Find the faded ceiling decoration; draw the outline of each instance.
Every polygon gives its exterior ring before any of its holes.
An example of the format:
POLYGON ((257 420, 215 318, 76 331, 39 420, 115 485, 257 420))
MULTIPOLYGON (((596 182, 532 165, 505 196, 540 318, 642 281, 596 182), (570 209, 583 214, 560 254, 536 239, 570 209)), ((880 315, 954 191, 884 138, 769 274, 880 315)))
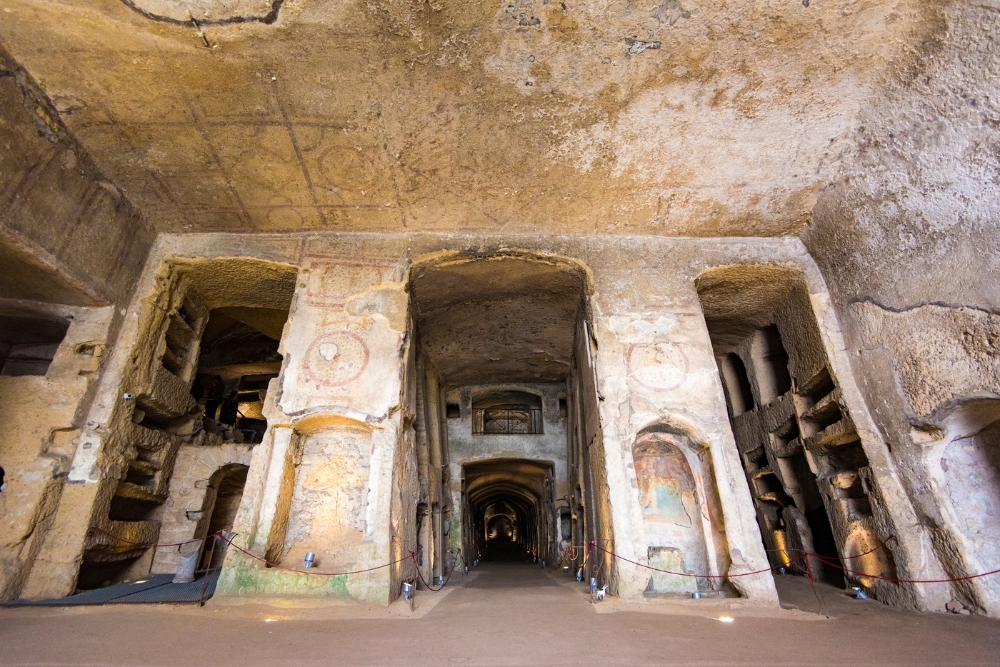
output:
POLYGON ((4 4, 0 41, 36 77, 70 129, 107 175, 160 231, 426 230, 452 229, 552 233, 629 233, 704 236, 780 235, 794 232, 808 220, 819 189, 837 177, 842 159, 856 144, 859 108, 881 78, 905 67, 926 28, 912 0, 884 2, 714 4, 695 0, 567 2, 528 0, 452 4, 401 0, 356 2, 115 0, 55 1, 10 0, 4 4))

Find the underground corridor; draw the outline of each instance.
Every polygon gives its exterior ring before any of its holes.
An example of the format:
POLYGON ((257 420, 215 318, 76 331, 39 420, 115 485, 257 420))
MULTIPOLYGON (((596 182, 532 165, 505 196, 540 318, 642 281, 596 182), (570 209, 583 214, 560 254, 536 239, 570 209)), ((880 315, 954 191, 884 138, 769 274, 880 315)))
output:
POLYGON ((585 447, 597 437, 596 392, 590 358, 587 273, 580 265, 560 259, 508 254, 477 261, 416 264, 410 269, 410 294, 415 340, 416 440, 420 496, 417 506, 417 563, 420 581, 439 586, 453 569, 489 563, 520 564, 561 568, 572 574, 586 567, 582 544, 606 533, 607 527, 598 523, 593 494, 595 469, 585 447))
POLYGON ((848 0, 717 3, 676 0, 429 2, 422 0, 3 0, 0 4, 0 665, 443 665, 1000 665, 1000 96, 1000 0, 848 0))
POLYGON ((560 557, 549 548, 552 537, 559 536, 559 526, 552 526, 554 477, 552 464, 522 459, 500 459, 463 465, 463 516, 468 516, 468 527, 464 536, 462 552, 470 554, 473 559, 484 562, 545 562, 545 558, 560 557))

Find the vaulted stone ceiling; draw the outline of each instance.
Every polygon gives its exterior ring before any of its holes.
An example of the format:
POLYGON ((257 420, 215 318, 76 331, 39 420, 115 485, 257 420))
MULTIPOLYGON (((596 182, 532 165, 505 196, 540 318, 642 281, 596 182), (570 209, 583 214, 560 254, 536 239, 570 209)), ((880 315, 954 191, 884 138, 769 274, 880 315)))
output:
POLYGON ((693 0, 496 0, 486 1, 329 0, 0 0, 0 41, 46 90, 65 122, 106 174, 160 231, 465 230, 696 235, 775 235, 793 232, 806 222, 819 189, 836 177, 840 159, 856 145, 858 109, 883 76, 906 67, 906 59, 922 39, 921 9, 912 0, 751 0, 744 2, 693 0))
POLYGON ((512 382, 557 382, 565 380, 571 367, 577 322, 584 299, 586 278, 579 268, 563 262, 511 256, 480 261, 465 259, 413 267, 410 287, 421 351, 435 368, 442 383, 451 387, 512 382))

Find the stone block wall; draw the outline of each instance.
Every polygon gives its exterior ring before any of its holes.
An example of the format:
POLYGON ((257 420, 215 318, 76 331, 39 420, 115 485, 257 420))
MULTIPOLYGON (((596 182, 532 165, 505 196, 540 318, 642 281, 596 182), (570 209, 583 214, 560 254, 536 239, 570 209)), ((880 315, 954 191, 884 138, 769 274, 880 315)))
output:
POLYGON ((113 308, 86 308, 58 307, 45 313, 73 319, 45 375, 0 376, 0 427, 4 431, 0 443, 0 465, 6 470, 5 487, 0 498, 0 602, 18 598, 31 575, 44 579, 53 574, 35 565, 62 498, 71 459, 80 441, 82 414, 91 398, 102 359, 106 353, 113 314, 113 308))
MULTIPOLYGON (((249 465, 252 449, 250 445, 218 442, 180 446, 174 465, 169 496, 164 504, 158 541, 167 544, 179 543, 189 540, 205 537, 214 506, 215 495, 210 483, 220 470, 233 465, 249 465)), ((153 573, 175 573, 180 560, 180 554, 177 548, 165 548, 156 550, 151 569, 153 573)), ((224 546, 220 542, 216 548, 224 546)))

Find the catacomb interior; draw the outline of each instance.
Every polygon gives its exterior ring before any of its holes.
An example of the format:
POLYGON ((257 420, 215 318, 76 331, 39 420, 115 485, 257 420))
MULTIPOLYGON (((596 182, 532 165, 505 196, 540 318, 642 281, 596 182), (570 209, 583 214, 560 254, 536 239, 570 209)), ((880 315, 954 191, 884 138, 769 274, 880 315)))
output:
POLYGON ((156 536, 171 532, 177 522, 194 529, 184 539, 204 538, 221 515, 231 528, 235 507, 216 506, 218 498, 237 505, 240 483, 218 472, 237 462, 223 462, 206 478, 190 479, 191 470, 175 471, 177 459, 185 448, 198 448, 201 460, 217 458, 219 452, 235 445, 256 443, 266 426, 261 410, 268 379, 277 376, 277 344, 290 301, 296 273, 292 270, 240 261, 213 263, 179 263, 166 267, 159 277, 159 290, 147 305, 138 335, 146 344, 133 361, 131 376, 123 380, 129 390, 111 417, 110 442, 114 448, 121 476, 101 485, 88 532, 76 588, 87 589, 137 577, 157 569, 176 565, 176 558, 162 558, 156 563, 156 536), (201 483, 201 506, 166 509, 172 487, 183 492, 201 483), (208 392, 199 391, 203 378, 214 378, 218 384, 208 392))
POLYGON ((330 596, 391 605, 408 584, 434 589, 476 562, 545 568, 628 603, 657 605, 674 598, 725 597, 756 605, 777 605, 776 577, 809 574, 902 608, 1000 616, 1000 577, 977 577, 999 562, 1000 264, 997 253, 996 8, 989 3, 750 2, 736 7, 676 2, 438 4, 419 3, 221 2, 5 0, 0 29, 0 601, 53 598, 188 567, 216 577, 219 597, 330 596), (171 546, 195 540, 197 554, 171 546))

